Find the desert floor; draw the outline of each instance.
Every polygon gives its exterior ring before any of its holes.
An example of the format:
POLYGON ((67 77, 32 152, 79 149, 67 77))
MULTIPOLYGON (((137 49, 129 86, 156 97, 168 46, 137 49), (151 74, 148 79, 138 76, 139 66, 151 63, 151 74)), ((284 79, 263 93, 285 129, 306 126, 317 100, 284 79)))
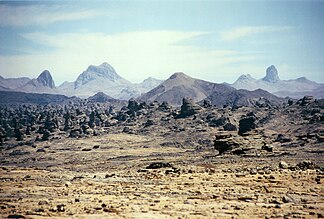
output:
POLYGON ((323 157, 317 153, 307 153, 289 148, 286 152, 274 153, 270 156, 260 154, 256 156, 219 155, 216 150, 199 150, 170 146, 161 146, 162 137, 125 134, 110 134, 80 139, 60 139, 47 142, 37 142, 35 147, 20 145, 20 149, 28 153, 9 156, 15 149, 2 151, 2 165, 0 169, 0 217, 5 218, 118 218, 324 218, 324 194, 321 169, 309 169, 279 168, 279 162, 284 160, 291 168, 304 159, 316 161, 318 165, 323 163, 323 157), (158 163, 151 169, 146 168, 153 163, 158 163))

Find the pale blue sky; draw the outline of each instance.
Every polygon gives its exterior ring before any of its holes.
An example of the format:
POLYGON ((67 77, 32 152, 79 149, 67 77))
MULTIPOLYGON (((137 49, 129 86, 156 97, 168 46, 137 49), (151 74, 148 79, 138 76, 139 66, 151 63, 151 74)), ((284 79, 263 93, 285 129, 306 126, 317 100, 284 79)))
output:
POLYGON ((122 77, 137 83, 150 76, 165 79, 175 72, 182 71, 191 76, 215 82, 234 82, 239 75, 248 73, 257 78, 263 77, 266 68, 272 64, 276 66, 282 79, 289 79, 305 76, 311 80, 324 83, 324 1, 223 1, 202 0, 183 1, 146 1, 71 1, 31 2, 27 1, 13 2, 0 1, 0 75, 6 77, 28 76, 34 78, 45 69, 50 70, 57 85, 66 80, 72 81, 91 64, 98 65, 104 62, 110 63, 122 77))

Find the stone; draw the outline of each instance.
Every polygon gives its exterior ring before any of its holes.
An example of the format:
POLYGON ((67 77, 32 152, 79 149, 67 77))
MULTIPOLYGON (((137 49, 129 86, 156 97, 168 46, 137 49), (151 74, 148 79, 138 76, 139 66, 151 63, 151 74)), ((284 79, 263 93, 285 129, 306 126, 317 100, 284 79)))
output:
POLYGON ((27 218, 25 216, 18 214, 11 214, 10 216, 9 214, 7 218, 18 219, 22 219, 27 218))
POLYGON ((250 131, 256 128, 256 117, 253 115, 249 115, 251 116, 245 116, 240 119, 239 124, 239 129, 238 134, 241 135, 245 134, 245 133, 250 131))
POLYGON ((127 107, 129 111, 129 114, 133 114, 131 113, 138 111, 140 108, 140 106, 136 100, 132 98, 132 100, 131 98, 128 102, 128 106, 127 107))
POLYGON ((219 154, 222 154, 227 151, 233 150, 235 148, 239 147, 240 145, 233 137, 232 139, 231 135, 218 135, 214 141, 214 148, 219 151, 219 154))
POLYGON ((278 134, 277 139, 274 141, 278 142, 283 143, 291 142, 292 140, 293 139, 289 138, 282 134, 278 134))
POLYGON ((307 160, 303 160, 303 161, 297 164, 296 166, 297 168, 302 170, 313 169, 317 169, 318 167, 316 164, 311 161, 307 160))
POLYGON ((123 133, 132 134, 134 134, 134 131, 130 128, 126 126, 126 127, 123 128, 123 133))
POLYGON ((49 138, 51 134, 49 131, 45 129, 42 136, 42 141, 46 141, 50 139, 49 138))
POLYGON ((298 101, 298 103, 302 106, 308 105, 309 104, 315 101, 315 100, 313 96, 304 96, 303 98, 298 101))
POLYGON ((208 108, 212 106, 212 104, 210 100, 206 99, 204 99, 203 102, 203 106, 204 108, 208 108))
POLYGON ((170 163, 164 162, 155 162, 153 163, 152 163, 145 168, 148 169, 155 169, 164 168, 173 167, 170 163))
POLYGON ((39 148, 39 150, 38 148, 36 152, 40 152, 45 153, 46 152, 44 148, 39 148))
POLYGON ((60 204, 56 206, 58 212, 64 212, 65 210, 65 205, 64 204, 60 204))
POLYGON ((222 116, 218 118, 214 118, 212 119, 208 122, 209 126, 214 127, 216 127, 225 126, 229 121, 230 120, 226 117, 222 116))
POLYGON ((18 149, 19 150, 14 150, 13 152, 9 153, 9 156, 18 156, 30 154, 30 152, 26 151, 22 151, 18 149))
POLYGON ((146 127, 154 125, 154 121, 151 119, 149 119, 145 122, 144 127, 146 127))
POLYGON ((288 169, 289 166, 288 165, 285 161, 280 161, 279 163, 279 167, 282 169, 288 169))
POLYGON ((291 197, 287 196, 283 196, 282 199, 283 202, 286 203, 293 203, 294 201, 291 197))
POLYGON ((261 150, 264 150, 268 152, 273 152, 273 147, 272 146, 264 145, 261 147, 261 150))
POLYGON ((229 122, 227 123, 223 126, 224 131, 237 131, 237 127, 233 124, 229 122))
POLYGON ((187 97, 185 98, 183 98, 180 114, 179 113, 178 118, 185 118, 193 115, 197 113, 201 108, 199 105, 195 104, 193 100, 191 98, 187 97))
POLYGON ((81 137, 81 130, 79 129, 72 129, 69 136, 71 138, 77 138, 81 137))

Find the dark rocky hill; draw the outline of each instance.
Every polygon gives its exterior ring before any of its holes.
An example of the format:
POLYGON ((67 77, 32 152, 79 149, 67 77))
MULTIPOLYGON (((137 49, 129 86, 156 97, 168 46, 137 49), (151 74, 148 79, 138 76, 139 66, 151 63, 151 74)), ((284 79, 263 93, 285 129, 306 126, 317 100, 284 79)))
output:
POLYGON ((63 95, 51 94, 45 94, 29 93, 10 91, 0 91, 0 104, 3 105, 25 104, 37 104, 41 105, 52 104, 66 104, 70 102, 79 102, 80 100, 79 98, 75 97, 68 97, 63 95))

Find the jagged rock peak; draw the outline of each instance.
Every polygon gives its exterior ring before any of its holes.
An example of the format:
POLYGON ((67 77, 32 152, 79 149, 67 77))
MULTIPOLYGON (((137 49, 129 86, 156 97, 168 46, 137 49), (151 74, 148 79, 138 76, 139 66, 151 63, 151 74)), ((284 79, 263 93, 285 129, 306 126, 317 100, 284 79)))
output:
POLYGON ((48 70, 44 70, 38 77, 37 80, 41 85, 52 88, 55 88, 55 84, 53 79, 49 71, 48 70))
POLYGON ((278 82, 280 80, 279 77, 278 72, 275 66, 273 65, 272 65, 268 67, 266 71, 266 75, 262 80, 272 83, 278 82))

